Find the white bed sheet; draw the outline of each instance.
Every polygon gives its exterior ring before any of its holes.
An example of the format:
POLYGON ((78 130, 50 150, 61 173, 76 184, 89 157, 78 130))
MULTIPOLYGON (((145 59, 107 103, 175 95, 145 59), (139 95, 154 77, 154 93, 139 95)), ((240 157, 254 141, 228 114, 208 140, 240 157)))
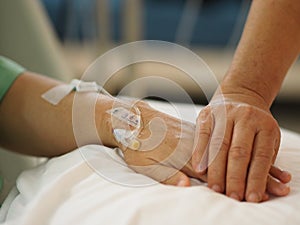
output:
MULTIPOLYGON (((54 158, 36 168, 25 171, 20 175, 17 181, 17 188, 11 192, 0 212, 0 221, 3 220, 3 224, 33 225, 56 224, 105 224, 122 225, 185 224, 232 225, 236 224, 291 225, 300 224, 300 136, 283 129, 281 149, 276 164, 281 167, 290 171, 294 175, 291 184, 291 192, 289 196, 280 198, 272 198, 270 201, 258 204, 242 202, 238 202, 220 194, 215 193, 199 182, 196 186, 186 188, 169 186, 158 184, 145 187, 131 187, 111 182, 89 166, 83 158, 79 150, 70 153, 60 157, 54 158)), ((116 161, 122 159, 111 149, 101 146, 90 145, 81 149, 88 152, 90 160, 95 160, 101 171, 109 177, 113 176, 120 181, 137 183, 151 181, 151 179, 136 173, 116 161)), ((169 113, 175 114, 169 105, 157 102, 151 102, 154 106, 169 113)), ((181 105, 178 107, 187 108, 193 106, 181 105)), ((191 122, 195 119, 190 117, 191 122)))

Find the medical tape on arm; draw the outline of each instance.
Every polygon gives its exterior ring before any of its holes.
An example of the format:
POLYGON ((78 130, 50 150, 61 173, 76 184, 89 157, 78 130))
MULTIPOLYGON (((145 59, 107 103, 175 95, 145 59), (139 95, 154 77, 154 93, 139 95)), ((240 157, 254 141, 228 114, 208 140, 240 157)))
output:
POLYGON ((87 82, 81 81, 77 79, 73 79, 70 83, 71 84, 65 84, 57 86, 49 90, 43 94, 42 93, 42 98, 44 99, 53 105, 56 105, 69 94, 73 91, 82 92, 95 92, 102 93, 109 96, 113 98, 104 88, 100 86, 95 82, 87 82))
MULTIPOLYGON (((126 105, 123 101, 121 106, 111 109, 106 112, 112 116, 112 117, 117 119, 128 125, 128 126, 125 130, 124 127, 115 127, 112 122, 113 127, 112 131, 114 137, 116 141, 125 147, 134 150, 139 150, 140 146, 140 143, 137 137, 139 135, 141 128, 141 117, 139 109, 135 106, 130 106, 128 103, 128 107, 133 108, 135 112, 130 111, 130 110, 125 108, 126 105), (134 129, 130 129, 131 126, 134 129)), ((108 96, 112 97, 115 101, 119 101, 108 93, 104 88, 100 86, 95 82, 86 82, 75 79, 68 84, 65 84, 57 86, 51 89, 44 93, 41 97, 48 102, 53 105, 57 105, 68 95, 73 91, 80 92, 90 92, 101 93, 108 96)))
POLYGON ((124 107, 120 107, 112 108, 106 112, 112 116, 113 134, 117 142, 123 145, 124 147, 129 148, 133 150, 138 150, 140 147, 140 143, 137 139, 138 134, 139 135, 141 128, 141 118, 139 109, 137 107, 133 106, 135 113, 129 110, 124 107), (124 129, 124 127, 119 127, 114 123, 114 119, 116 119, 126 124, 128 129, 124 129), (131 130, 130 127, 134 127, 131 130))

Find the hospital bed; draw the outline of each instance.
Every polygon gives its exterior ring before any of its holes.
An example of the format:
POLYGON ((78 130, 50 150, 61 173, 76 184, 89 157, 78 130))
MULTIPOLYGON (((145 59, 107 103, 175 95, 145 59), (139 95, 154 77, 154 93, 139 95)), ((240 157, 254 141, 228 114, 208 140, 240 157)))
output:
MULTIPOLYGON (((201 182, 193 180, 193 187, 183 188, 168 186, 157 184, 144 187, 135 187, 139 184, 152 183, 151 179, 134 172, 127 167, 116 151, 102 146, 85 146, 80 150, 75 150, 68 154, 48 160, 20 155, 0 149, 0 175, 4 180, 4 186, 0 193, 0 202, 3 202, 0 212, 0 224, 26 224, 30 225, 51 224, 116 224, 121 225, 146 224, 229 224, 275 224, 300 224, 300 217, 298 213, 300 209, 300 147, 300 135, 282 129, 282 143, 276 164, 292 173, 291 192, 289 196, 281 198, 273 198, 268 202, 257 204, 238 202, 211 191, 201 182), (82 156, 83 151, 100 167, 96 169, 90 166, 82 156)), ((70 74, 66 66, 61 64, 62 58, 58 51, 50 50, 58 48, 55 43, 48 35, 42 36, 34 35, 28 38, 40 38, 39 41, 32 41, 36 46, 23 44, 22 46, 29 48, 21 52, 36 51, 38 58, 43 61, 39 64, 48 66, 40 69, 37 64, 32 64, 33 70, 48 74, 70 74), (50 43, 46 49, 40 44, 42 39, 50 43)), ((29 19, 32 23, 34 19, 40 28, 45 26, 43 16, 37 11, 31 12, 39 6, 29 7, 24 0, 17 1, 5 0, 12 8, 15 3, 27 7, 25 14, 15 12, 24 18, 14 23, 29 19)), ((159 102, 150 102, 154 107, 174 115, 174 111, 168 104, 159 102)), ((25 56, 16 54, 14 58, 21 62, 28 60, 25 56)), ((178 107, 193 107, 190 105, 178 104, 178 107)), ((27 4, 37 4, 33 0, 27 0, 27 4)), ((11 53, 7 46, 0 46, 11 53)), ((1 25, 8 21, 0 19, 1 25)), ((0 36, 5 37, 6 33, 2 32, 0 36)), ((190 117, 190 121, 194 122, 195 118, 190 117)), ((28 31, 22 35, 32 33, 28 31)), ((26 26, 29 30, 32 26, 26 26)), ((2 12, 0 16, 5 16, 2 12)), ((44 34, 48 32, 39 32, 44 34)))
MULTIPOLYGON (((269 201, 259 204, 253 203, 239 202, 214 192, 207 188, 205 184, 193 179, 193 187, 175 187, 155 183, 149 178, 134 172, 126 166, 117 151, 101 146, 91 145, 83 147, 65 155, 51 159, 31 169, 23 171, 17 180, 16 185, 9 194, 0 211, 0 218, 4 224, 24 224, 28 225, 43 224, 116 224, 120 225, 185 224, 193 225, 204 224, 212 225, 217 224, 232 225, 236 224, 293 225, 300 224, 300 146, 300 135, 291 132, 286 130, 282 130, 282 141, 276 165, 291 172, 293 176, 291 183, 291 193, 285 197, 272 197, 269 201)), ((171 115, 178 116, 171 105, 166 103, 151 101, 150 105, 171 115)), ((178 108, 193 109, 194 105, 176 104, 178 108)), ((191 116, 187 119, 193 122, 196 119, 191 116)), ((198 112, 201 107, 196 107, 198 112)))

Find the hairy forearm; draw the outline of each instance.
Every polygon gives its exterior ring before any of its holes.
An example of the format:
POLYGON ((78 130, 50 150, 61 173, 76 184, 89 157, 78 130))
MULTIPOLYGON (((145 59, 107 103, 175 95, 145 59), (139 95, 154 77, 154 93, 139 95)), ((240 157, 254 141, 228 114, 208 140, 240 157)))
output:
POLYGON ((231 66, 223 81, 222 88, 224 92, 233 92, 232 86, 237 94, 249 94, 254 95, 263 102, 270 106, 278 92, 285 76, 289 68, 300 53, 300 1, 288 0, 254 0, 248 18, 242 37, 236 52, 231 66))
MULTIPOLYGON (((30 73, 25 73, 18 78, 8 92, 0 105, 0 144, 8 149, 25 154, 50 157, 63 154, 76 148, 78 144, 75 137, 73 129, 72 116, 74 93, 70 94, 66 97, 55 107, 40 97, 41 95, 51 88, 61 84, 57 81, 30 73)), ((112 100, 105 96, 94 93, 82 93, 80 101, 84 104, 90 100, 96 103, 95 108, 95 125, 98 132, 96 135, 88 137, 88 139, 79 144, 96 144, 100 143, 99 135, 103 144, 110 146, 114 145, 112 137, 106 135, 105 129, 109 129, 107 123, 103 123, 104 111, 112 105, 112 100)))

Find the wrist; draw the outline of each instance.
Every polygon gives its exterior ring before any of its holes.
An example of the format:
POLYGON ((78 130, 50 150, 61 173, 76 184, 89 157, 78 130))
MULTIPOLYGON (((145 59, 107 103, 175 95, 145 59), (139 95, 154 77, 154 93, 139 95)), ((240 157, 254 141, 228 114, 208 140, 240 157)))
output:
POLYGON ((114 104, 114 99, 108 96, 100 94, 97 99, 97 101, 95 109, 95 121, 98 132, 98 135, 100 139, 102 144, 109 147, 119 147, 117 142, 113 136, 113 132, 111 116, 107 111, 111 109, 113 109, 112 108, 114 104))
POLYGON ((241 79, 237 79, 232 76, 226 76, 226 77, 217 90, 214 95, 212 99, 221 98, 219 97, 230 99, 234 101, 243 102, 247 104, 255 106, 264 110, 269 112, 269 110, 274 98, 270 92, 268 87, 261 84, 257 84, 254 82, 244 81, 241 79))

